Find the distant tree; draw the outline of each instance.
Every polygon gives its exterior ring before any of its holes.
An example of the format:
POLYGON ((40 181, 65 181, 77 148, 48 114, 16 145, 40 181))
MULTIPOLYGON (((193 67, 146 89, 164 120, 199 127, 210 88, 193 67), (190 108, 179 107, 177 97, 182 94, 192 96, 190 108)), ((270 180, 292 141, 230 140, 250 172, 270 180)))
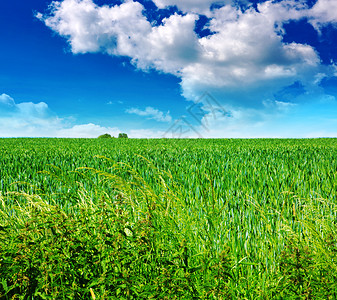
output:
POLYGON ((119 133, 118 139, 119 138, 128 138, 128 135, 125 133, 119 133))
POLYGON ((113 137, 109 134, 108 133, 101 135, 98 137, 99 139, 102 138, 111 138, 113 137))

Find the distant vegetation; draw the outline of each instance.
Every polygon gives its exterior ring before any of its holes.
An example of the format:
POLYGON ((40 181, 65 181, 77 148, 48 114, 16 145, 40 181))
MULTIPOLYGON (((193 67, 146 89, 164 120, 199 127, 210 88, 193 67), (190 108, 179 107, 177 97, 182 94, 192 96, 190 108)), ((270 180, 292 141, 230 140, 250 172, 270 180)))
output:
MULTIPOLYGON (((113 138, 114 138, 114 137, 107 133, 102 135, 101 134, 98 138, 100 139, 113 138)), ((119 133, 118 138, 128 138, 128 135, 125 133, 119 133)))
POLYGON ((113 137, 109 134, 108 133, 101 135, 97 138, 101 139, 104 138, 102 139, 111 138, 113 137))
POLYGON ((164 139, 160 140, 112 139, 107 144, 104 140, 90 139, 0 139, 0 299, 337 299, 337 158, 337 139, 271 140, 184 140, 164 139))
POLYGON ((128 135, 125 133, 119 133, 118 139, 119 138, 128 138, 128 135))

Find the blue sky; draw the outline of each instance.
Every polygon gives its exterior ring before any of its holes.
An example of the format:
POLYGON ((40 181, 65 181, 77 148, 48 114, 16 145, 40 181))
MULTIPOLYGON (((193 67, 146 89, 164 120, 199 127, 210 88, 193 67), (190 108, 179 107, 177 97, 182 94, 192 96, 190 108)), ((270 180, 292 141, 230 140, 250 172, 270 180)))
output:
POLYGON ((120 132, 126 132, 131 137, 306 137, 337 137, 337 0, 284 0, 270 1, 226 0, 222 1, 202 0, 127 0, 123 1, 101 0, 66 0, 60 1, 29 0, 0 1, 0 137, 94 137, 107 132, 115 136, 120 132))

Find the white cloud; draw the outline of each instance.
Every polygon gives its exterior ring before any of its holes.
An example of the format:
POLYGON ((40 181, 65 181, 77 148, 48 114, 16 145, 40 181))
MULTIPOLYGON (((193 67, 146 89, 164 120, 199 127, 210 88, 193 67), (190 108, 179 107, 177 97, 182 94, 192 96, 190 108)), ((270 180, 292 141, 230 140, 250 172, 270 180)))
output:
POLYGON ((139 116, 143 116, 149 118, 147 119, 152 119, 157 121, 160 122, 170 122, 173 120, 168 111, 165 115, 162 111, 160 111, 152 107, 146 107, 146 109, 145 110, 141 110, 137 108, 131 108, 126 110, 127 113, 131 114, 135 114, 139 116))
POLYGON ((0 108, 7 107, 11 107, 15 106, 15 103, 13 97, 12 99, 9 95, 2 93, 4 94, 0 95, 0 106, 1 104, 0 108))
POLYGON ((0 117, 4 117, 12 115, 20 116, 21 118, 25 118, 28 120, 34 120, 34 119, 48 114, 49 112, 48 105, 43 102, 35 103, 29 102, 15 103, 13 98, 6 94, 2 94, 0 97, 0 117))
POLYGON ((337 109, 337 104, 336 99, 321 99, 319 104, 312 102, 307 105, 303 105, 271 100, 264 102, 263 108, 254 108, 226 106, 223 108, 231 113, 228 116, 218 112, 216 114, 209 112, 201 120, 202 125, 196 126, 194 124, 193 129, 188 132, 187 137, 195 138, 199 137, 210 138, 273 138, 336 137, 336 131, 337 121, 336 117, 337 109), (321 112, 317 113, 320 109, 321 112))
MULTIPOLYGON (((87 124, 74 124, 74 120, 70 120, 58 117, 49 109, 47 104, 43 102, 36 103, 30 102, 26 102, 16 103, 13 98, 6 94, 0 95, 0 137, 47 137, 70 138, 96 138, 102 134, 107 133, 113 136, 118 137, 119 132, 125 132, 125 130, 121 130, 117 127, 107 127, 91 123, 87 124)), ((134 109, 130 109, 128 113, 133 113, 162 122, 171 122, 172 119, 169 112, 165 114, 158 110, 148 106, 145 110, 134 109)), ((127 130, 128 137, 137 138, 161 138, 165 133, 159 130, 143 129, 127 130)))
POLYGON ((44 102, 36 103, 29 102, 15 103, 14 99, 6 94, 2 94, 0 97, 0 137, 17 137, 42 136, 46 136, 51 132, 50 130, 60 125, 61 124, 61 120, 51 114, 48 109, 48 105, 44 102))
POLYGON ((238 108, 231 106, 225 106, 224 109, 230 112, 230 115, 224 115, 218 112, 214 115, 213 113, 208 113, 201 119, 202 125, 197 129, 200 135, 204 137, 223 138, 249 138, 272 137, 280 137, 279 133, 275 131, 275 127, 271 124, 284 116, 284 108, 276 102, 270 100, 264 104, 264 109, 248 108, 238 108))
POLYGON ((161 138, 163 137, 165 133, 164 131, 149 129, 134 129, 129 131, 129 135, 127 135, 131 138, 161 138))
POLYGON ((282 30, 281 23, 290 19, 302 17, 303 13, 300 9, 304 5, 297 1, 284 1, 276 4, 269 1, 258 5, 258 13, 253 7, 243 12, 238 8, 228 5, 214 11, 208 28, 216 34, 200 38, 199 42, 202 47, 202 55, 198 62, 186 66, 182 72, 182 85, 185 97, 192 99, 203 90, 223 90, 229 96, 228 91, 234 88, 240 95, 243 86, 249 92, 254 91, 257 97, 256 90, 257 86, 263 86, 265 91, 269 86, 274 90, 297 80, 305 81, 316 72, 319 67, 319 58, 312 46, 293 43, 289 44, 282 43, 282 30))
MULTIPOLYGON (((311 90, 311 95, 301 95, 301 100, 322 94, 319 85, 322 78, 330 76, 336 71, 335 66, 328 67, 321 65, 319 56, 313 47, 306 44, 283 42, 284 29, 283 24, 293 20, 299 20, 307 17, 317 30, 327 24, 336 24, 337 1, 333 0, 319 0, 312 8, 308 8, 304 0, 267 1, 259 4, 257 10, 250 6, 245 11, 229 3, 238 1, 226 1, 223 7, 210 10, 211 0, 153 0, 160 9, 174 4, 186 13, 183 15, 173 14, 162 21, 161 25, 153 25, 143 14, 144 7, 137 1, 127 0, 120 5, 108 6, 98 6, 91 0, 64 0, 60 2, 53 2, 49 15, 36 14, 38 18, 54 31, 67 39, 73 53, 102 52, 114 56, 127 56, 135 66, 143 70, 154 69, 158 71, 173 74, 181 79, 182 93, 187 99, 196 100, 205 91, 210 92, 223 105, 228 105, 233 113, 233 117, 213 124, 211 132, 207 135, 221 137, 223 132, 228 132, 232 136, 269 136, 263 129, 268 124, 275 124, 276 119, 294 109, 296 105, 275 99, 276 92, 299 81, 306 90, 311 90), (199 17, 198 13, 205 13, 211 19, 207 27, 213 34, 199 38, 194 30, 196 21, 199 17)), ((133 108, 126 112, 165 122, 171 122, 171 116, 149 106, 144 110, 133 108)), ((142 135, 155 136, 155 132, 141 130, 134 133, 135 137, 142 135)), ((73 132, 85 128, 96 130, 94 124, 88 124, 84 127, 73 129, 73 132)), ((287 135, 280 129, 280 136, 287 135)))
POLYGON ((35 15, 58 34, 67 38, 73 53, 101 52, 119 56, 127 56, 132 58, 132 62, 140 68, 145 69, 152 67, 165 72, 177 74, 185 60, 190 60, 196 57, 197 38, 194 30, 196 15, 188 14, 184 16, 173 15, 163 20, 163 24, 157 27, 152 27, 151 23, 142 14, 143 7, 139 2, 127 1, 121 5, 99 7, 90 0, 65 0, 61 2, 53 2, 51 7, 52 15, 44 16, 40 13, 35 15))
POLYGON ((47 104, 43 102, 41 102, 36 104, 31 102, 25 102, 17 104, 16 105, 16 106, 22 116, 33 117, 45 116, 46 115, 49 113, 49 109, 47 104))
POLYGON ((65 119, 59 118, 49 109, 47 104, 43 102, 36 103, 30 102, 26 102, 16 103, 13 98, 6 94, 2 94, 0 97, 0 137, 82 137, 93 138, 105 133, 109 133, 114 136, 117 136, 120 131, 118 128, 104 127, 93 124, 88 124, 74 125, 65 119))
POLYGON ((198 18, 196 15, 188 14, 184 16, 175 14, 163 20, 163 24, 157 27, 153 27, 148 36, 145 36, 139 49, 137 49, 137 55, 132 58, 137 64, 141 68, 153 67, 161 71, 179 76, 179 74, 187 64, 191 63, 197 60, 201 49, 199 45, 196 33, 194 32, 195 22, 198 18))
POLYGON ((210 10, 211 5, 216 3, 217 4, 223 4, 232 2, 227 0, 226 1, 208 0, 182 0, 176 1, 178 0, 153 0, 157 7, 161 9, 171 6, 176 6, 181 10, 185 12, 191 12, 195 13, 208 14, 210 10))
MULTIPOLYGON (((189 99, 196 99, 203 91, 216 92, 223 92, 223 97, 220 101, 242 101, 262 102, 264 97, 269 97, 275 90, 298 80, 306 84, 313 84, 316 73, 326 73, 321 69, 319 56, 311 46, 297 43, 286 44, 282 40, 283 29, 281 25, 291 19, 299 19, 309 14, 319 15, 317 5, 310 11, 304 1, 286 0, 279 2, 268 1, 258 5, 258 11, 251 7, 244 11, 229 4, 208 12, 211 21, 208 27, 214 34, 200 38, 195 33, 195 23, 199 16, 195 13, 209 8, 214 1, 193 1, 155 0, 156 5, 161 8, 171 5, 177 5, 187 13, 183 15, 174 14, 163 20, 162 24, 158 26, 151 24, 143 14, 144 7, 137 1, 128 0, 120 5, 110 6, 98 6, 90 0, 65 0, 61 2, 53 2, 50 15, 36 14, 50 28, 67 39, 74 53, 101 52, 113 55, 130 57, 133 64, 144 70, 151 68, 180 77, 184 96, 189 99), (247 95, 258 92, 260 86, 263 93, 257 93, 254 100, 236 96, 243 91, 241 86, 245 86, 247 95)), ((329 0, 318 0, 323 3, 329 0)))
POLYGON ((318 0, 311 10, 308 12, 309 20, 314 27, 318 30, 329 23, 333 24, 337 27, 337 1, 333 0, 318 0))
MULTIPOLYGON (((188 124, 177 124, 186 126, 182 130, 188 129, 190 131, 180 137, 194 137, 217 138, 230 137, 234 138, 273 137, 309 137, 336 136, 335 129, 337 125, 336 115, 337 111, 336 97, 326 95, 317 102, 309 103, 309 106, 281 101, 271 100, 263 101, 263 108, 252 108, 223 105, 222 110, 230 113, 225 115, 218 107, 200 106, 205 115, 200 119, 202 125, 194 121, 188 124)), ((63 119, 56 116, 49 110, 47 104, 42 102, 38 103, 24 102, 16 104, 13 98, 4 94, 0 96, 0 137, 54 137, 95 138, 102 134, 108 133, 115 137, 121 132, 120 128, 103 126, 91 123, 87 124, 74 124, 74 120, 63 119), (3 110, 3 105, 12 104, 11 109, 3 110)), ((144 110, 134 109, 133 112, 145 117, 155 117, 161 120, 165 120, 169 122, 166 130, 159 130, 142 128, 125 130, 130 138, 146 138, 179 137, 179 128, 172 128, 173 122, 171 118, 152 107, 144 110)))
POLYGON ((56 137, 79 138, 95 138, 102 134, 107 133, 111 135, 112 136, 118 137, 118 135, 121 131, 118 128, 114 127, 104 127, 90 123, 86 124, 76 125, 70 128, 60 129, 58 129, 56 133, 56 137))
POLYGON ((44 21, 46 25, 61 35, 68 38, 73 52, 75 53, 98 52, 106 52, 112 55, 129 55, 134 53, 133 44, 139 42, 143 34, 146 34, 151 28, 150 24, 142 14, 143 7, 139 2, 128 1, 120 5, 99 7, 90 0, 68 0, 61 2, 52 2, 51 7, 54 16, 46 17, 39 13, 35 16, 44 21))

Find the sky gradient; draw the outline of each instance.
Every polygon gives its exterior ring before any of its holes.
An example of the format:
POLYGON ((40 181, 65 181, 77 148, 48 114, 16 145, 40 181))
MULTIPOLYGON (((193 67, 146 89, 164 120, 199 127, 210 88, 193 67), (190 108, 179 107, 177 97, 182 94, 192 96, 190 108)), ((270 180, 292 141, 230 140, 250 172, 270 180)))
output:
POLYGON ((227 0, 223 1, 201 0, 141 0, 137 1, 79 0, 48 1, 44 0, 12 1, 0 1, 0 137, 96 137, 107 132, 115 136, 124 131, 131 137, 140 138, 185 138, 190 137, 219 138, 288 137, 337 137, 337 0, 285 0, 269 1, 227 0))

